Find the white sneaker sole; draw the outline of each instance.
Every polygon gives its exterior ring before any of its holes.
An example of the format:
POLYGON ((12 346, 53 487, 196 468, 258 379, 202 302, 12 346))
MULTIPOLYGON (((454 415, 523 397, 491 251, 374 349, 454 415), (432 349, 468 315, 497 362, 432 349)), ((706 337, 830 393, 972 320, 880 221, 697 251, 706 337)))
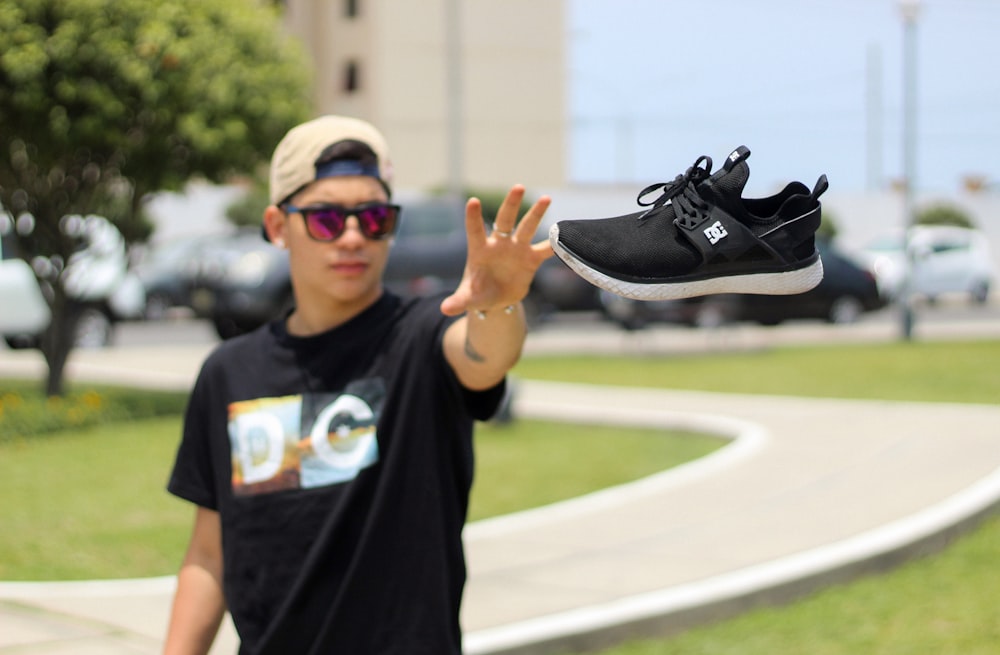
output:
POLYGON ((792 271, 724 276, 700 280, 652 283, 638 283, 619 280, 587 266, 558 243, 558 224, 553 224, 549 232, 549 241, 555 253, 575 272, 593 285, 620 296, 640 301, 673 300, 713 294, 734 293, 769 295, 791 295, 806 292, 817 286, 824 276, 822 262, 819 258, 812 264, 792 271))

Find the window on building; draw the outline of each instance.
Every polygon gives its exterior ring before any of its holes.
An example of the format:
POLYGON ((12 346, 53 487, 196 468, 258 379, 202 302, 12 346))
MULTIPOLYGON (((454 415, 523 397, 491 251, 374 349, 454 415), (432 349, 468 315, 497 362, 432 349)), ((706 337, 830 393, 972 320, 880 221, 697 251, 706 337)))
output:
POLYGON ((353 60, 346 62, 344 73, 344 92, 351 93, 357 92, 360 88, 360 77, 359 66, 357 62, 353 60))

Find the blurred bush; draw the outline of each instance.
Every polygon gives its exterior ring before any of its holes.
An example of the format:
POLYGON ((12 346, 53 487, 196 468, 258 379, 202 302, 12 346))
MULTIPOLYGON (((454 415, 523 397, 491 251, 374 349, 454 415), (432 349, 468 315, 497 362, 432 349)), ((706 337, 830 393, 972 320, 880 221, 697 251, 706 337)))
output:
POLYGON ((49 397, 24 385, 4 383, 4 387, 11 390, 0 392, 0 443, 39 437, 66 430, 84 429, 103 424, 164 416, 182 416, 187 402, 187 394, 180 392, 162 392, 116 388, 90 388, 60 396, 49 397))

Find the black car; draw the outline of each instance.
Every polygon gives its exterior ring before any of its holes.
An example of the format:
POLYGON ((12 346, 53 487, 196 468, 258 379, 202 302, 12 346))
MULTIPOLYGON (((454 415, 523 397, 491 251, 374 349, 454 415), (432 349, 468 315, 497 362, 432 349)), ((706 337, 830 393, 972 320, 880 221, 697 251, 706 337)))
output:
POLYGON ((195 273, 190 292, 190 306, 197 317, 211 319, 219 336, 225 339, 252 330, 266 322, 290 305, 291 293, 287 252, 263 240, 259 229, 245 229, 232 234, 218 237, 203 245, 200 263, 195 273))
POLYGON ((158 320, 165 318, 174 308, 190 308, 192 303, 191 292, 201 268, 207 260, 204 253, 205 249, 219 242, 219 237, 197 236, 155 245, 148 250, 136 266, 135 271, 143 285, 146 295, 145 319, 158 320))
POLYGON ((786 295, 723 294, 668 301, 635 301, 603 292, 600 296, 607 315, 627 329, 639 329, 652 322, 669 322, 701 327, 712 327, 735 321, 752 321, 764 325, 776 325, 791 319, 818 319, 840 324, 855 322, 863 313, 884 307, 887 301, 880 295, 873 273, 857 263, 848 255, 826 240, 817 239, 817 247, 824 265, 824 278, 816 288, 802 294, 786 295))

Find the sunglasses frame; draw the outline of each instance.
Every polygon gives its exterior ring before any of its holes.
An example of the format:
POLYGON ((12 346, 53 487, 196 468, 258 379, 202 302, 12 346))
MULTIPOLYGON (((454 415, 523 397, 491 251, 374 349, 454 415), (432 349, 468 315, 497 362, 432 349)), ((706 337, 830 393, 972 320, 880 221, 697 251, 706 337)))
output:
POLYGON ((332 203, 321 203, 298 207, 288 203, 284 203, 280 206, 287 214, 296 213, 302 215, 307 233, 313 240, 327 243, 335 241, 343 235, 347 227, 347 219, 353 216, 357 219, 359 228, 366 239, 375 241, 384 240, 392 237, 398 229, 402 211, 402 207, 395 204, 378 201, 372 201, 349 207, 332 203), (342 217, 342 222, 339 229, 329 239, 316 236, 310 226, 310 215, 317 212, 333 210, 340 213, 342 217), (395 216, 391 229, 380 235, 372 234, 368 222, 362 219, 361 214, 367 210, 376 208, 388 208, 395 216))

